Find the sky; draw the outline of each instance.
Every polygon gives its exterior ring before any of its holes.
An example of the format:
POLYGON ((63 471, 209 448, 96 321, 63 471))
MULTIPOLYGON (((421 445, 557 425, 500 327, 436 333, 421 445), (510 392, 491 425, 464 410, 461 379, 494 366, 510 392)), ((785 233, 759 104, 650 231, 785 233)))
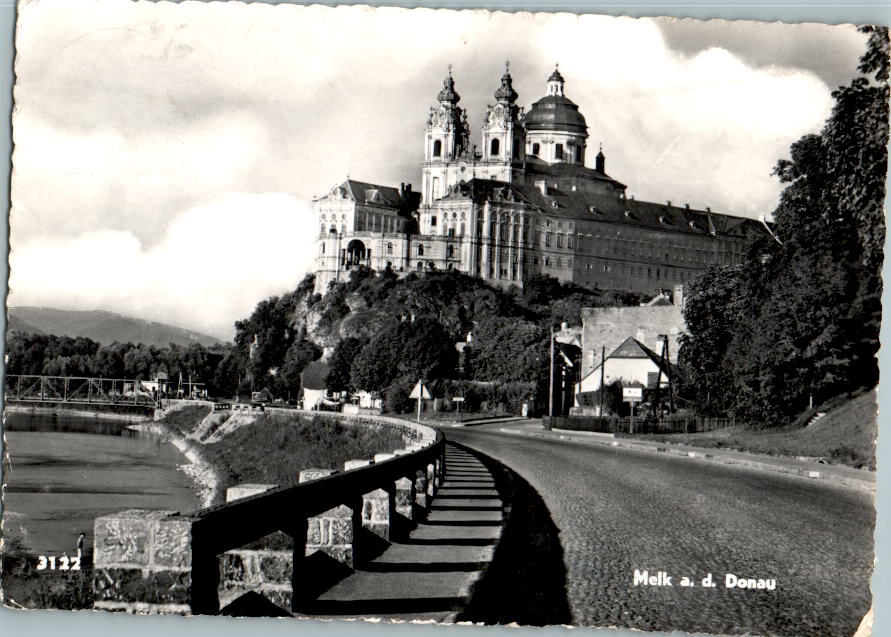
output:
POLYGON ((831 109, 831 90, 853 78, 866 39, 851 26, 619 18, 595 16, 379 8, 68 0, 22 4, 17 27, 9 305, 108 310, 232 339, 234 321, 247 317, 260 299, 291 290, 310 269, 315 229, 310 201, 347 177, 383 184, 420 183, 424 124, 450 63, 477 144, 485 111, 508 59, 520 105, 527 106, 545 94, 545 80, 558 62, 567 96, 578 104, 589 125, 589 150, 602 145, 608 172, 639 199, 674 202, 748 217, 770 216, 781 189, 770 170, 800 135, 819 131, 831 109))

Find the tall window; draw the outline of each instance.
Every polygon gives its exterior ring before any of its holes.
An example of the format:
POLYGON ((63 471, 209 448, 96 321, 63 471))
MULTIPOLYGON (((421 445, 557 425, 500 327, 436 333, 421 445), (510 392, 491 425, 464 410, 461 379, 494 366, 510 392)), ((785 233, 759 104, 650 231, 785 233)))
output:
POLYGON ((454 245, 449 244, 447 247, 447 259, 451 259, 455 258, 455 252, 454 245))
POLYGON ((442 142, 439 140, 435 140, 433 146, 433 157, 441 157, 442 153, 442 142))
POLYGON ((490 147, 490 154, 493 156, 498 156, 500 151, 500 141, 497 137, 491 140, 490 147))
POLYGON ((555 147, 555 158, 558 159, 562 160, 564 156, 564 152, 563 145, 558 143, 555 147))
POLYGON ((387 246, 387 253, 388 255, 392 255, 393 253, 393 245, 392 243, 388 243, 387 246))
POLYGON ((419 256, 423 256, 424 254, 424 248, 423 244, 418 244, 417 253, 419 256))
POLYGON ((515 159, 520 153, 520 141, 518 138, 514 138, 513 143, 513 151, 512 153, 515 159))
POLYGON ((540 155, 540 144, 538 143, 533 143, 532 146, 532 154, 536 156, 540 155))
POLYGON ((562 248, 563 240, 563 235, 558 233, 556 236, 556 247, 558 248, 562 248))
POLYGON ((435 215, 430 217, 430 223, 431 227, 435 228, 437 225, 437 218, 435 215))

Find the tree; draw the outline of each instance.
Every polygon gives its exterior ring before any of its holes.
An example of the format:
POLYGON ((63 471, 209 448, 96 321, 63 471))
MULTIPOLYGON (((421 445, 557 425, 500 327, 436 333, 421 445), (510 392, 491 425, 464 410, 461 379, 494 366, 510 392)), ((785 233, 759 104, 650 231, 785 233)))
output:
POLYGON ((347 337, 342 339, 336 344, 328 362, 330 370, 326 380, 326 388, 332 392, 344 392, 353 389, 351 382, 351 369, 353 362, 366 343, 363 339, 352 337, 347 337))
POLYGON ((688 330, 681 347, 682 389, 705 412, 727 411, 754 421, 777 425, 803 410, 812 399, 816 404, 848 391, 874 386, 878 376, 877 353, 881 310, 881 264, 885 230, 883 206, 887 162, 888 120, 888 33, 886 28, 865 27, 870 34, 868 49, 861 61, 860 71, 873 77, 860 76, 834 92, 835 106, 820 135, 806 135, 792 145, 789 159, 779 160, 773 173, 786 185, 774 215, 776 240, 768 238, 751 246, 749 261, 733 270, 706 273, 694 283, 684 311, 688 330))
POLYGON ((351 367, 351 382, 355 388, 370 391, 382 391, 398 379, 428 379, 449 378, 454 375, 457 361, 457 351, 452 340, 439 322, 431 319, 418 319, 414 321, 394 321, 366 345, 355 358, 351 367))

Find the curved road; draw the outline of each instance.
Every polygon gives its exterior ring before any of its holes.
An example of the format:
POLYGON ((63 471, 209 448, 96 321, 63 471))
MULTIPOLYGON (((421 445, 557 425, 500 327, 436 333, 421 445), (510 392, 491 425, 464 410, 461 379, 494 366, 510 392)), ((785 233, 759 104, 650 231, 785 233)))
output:
POLYGON ((542 497, 558 530, 566 568, 566 593, 574 624, 671 631, 823 637, 852 635, 870 604, 869 579, 872 569, 874 510, 871 495, 808 480, 680 457, 498 433, 501 424, 443 430, 446 438, 486 454, 521 475, 542 497), (725 577, 728 572, 744 578, 776 579, 776 590, 725 588, 725 577), (634 585, 635 569, 654 575, 663 570, 671 579, 671 585, 634 585), (710 572, 716 587, 702 587, 702 581, 710 572), (683 576, 691 577, 695 587, 680 587, 683 576))

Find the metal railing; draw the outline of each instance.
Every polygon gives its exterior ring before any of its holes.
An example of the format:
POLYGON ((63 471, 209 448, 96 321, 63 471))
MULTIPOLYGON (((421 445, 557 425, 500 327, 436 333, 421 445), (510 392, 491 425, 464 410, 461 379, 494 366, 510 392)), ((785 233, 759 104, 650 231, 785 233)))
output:
POLYGON ((140 380, 78 377, 23 375, 6 375, 5 380, 4 395, 7 400, 54 403, 129 405, 154 406, 157 401, 157 393, 147 387, 140 380))

